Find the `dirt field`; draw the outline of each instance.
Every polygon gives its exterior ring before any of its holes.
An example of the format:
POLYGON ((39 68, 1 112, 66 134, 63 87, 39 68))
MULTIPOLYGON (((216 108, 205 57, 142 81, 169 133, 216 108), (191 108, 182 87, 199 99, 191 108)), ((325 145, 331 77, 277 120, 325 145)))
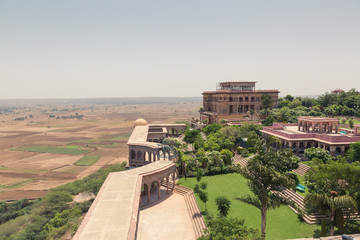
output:
POLYGON ((126 142, 132 130, 134 121, 138 118, 142 117, 150 123, 173 123, 177 121, 188 121, 199 116, 198 110, 202 104, 198 102, 191 102, 164 104, 147 104, 127 105, 105 104, 80 104, 75 105, 63 104, 55 104, 43 105, 35 104, 17 107, 13 112, 0 114, 0 200, 13 200, 23 198, 34 198, 44 196, 49 189, 87 176, 104 166, 128 160, 128 149, 126 142), (84 149, 90 149, 88 153, 82 154, 39 153, 37 152, 15 151, 15 149, 23 146, 68 148, 72 147, 84 149), (75 166, 74 163, 86 155, 94 155, 101 157, 93 166, 75 166), (79 119, 63 119, 62 116, 84 116, 79 119), (27 119, 18 121, 13 119, 27 117, 27 119))

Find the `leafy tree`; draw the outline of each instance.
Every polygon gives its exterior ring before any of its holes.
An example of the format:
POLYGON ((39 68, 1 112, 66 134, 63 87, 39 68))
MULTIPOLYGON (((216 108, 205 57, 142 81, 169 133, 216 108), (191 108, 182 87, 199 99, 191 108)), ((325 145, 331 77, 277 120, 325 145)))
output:
POLYGON ((199 197, 201 201, 205 204, 205 211, 207 211, 207 208, 206 203, 208 200, 208 196, 207 192, 203 191, 201 191, 197 194, 199 194, 199 197))
POLYGON ((163 140, 163 144, 167 145, 171 146, 170 147, 183 149, 186 148, 186 144, 181 143, 177 138, 170 137, 172 138, 167 138, 163 140))
POLYGON ((186 167, 188 159, 186 155, 184 155, 184 154, 181 150, 177 149, 177 157, 176 166, 178 167, 179 171, 179 173, 184 176, 185 176, 185 180, 187 176, 186 171, 186 167))
POLYGON ((294 100, 294 97, 288 94, 288 96, 287 94, 284 98, 284 100, 286 100, 290 102, 294 100))
POLYGON ((204 173, 203 174, 203 170, 200 168, 199 167, 196 174, 196 178, 197 182, 200 182, 204 173))
POLYGON ((289 103, 288 107, 292 109, 297 107, 302 106, 302 104, 301 100, 296 99, 294 100, 293 101, 289 103))
POLYGON ((254 196, 248 195, 240 197, 239 200, 252 205, 260 209, 261 213, 261 234, 264 239, 266 235, 266 222, 268 209, 272 209, 280 207, 282 205, 292 204, 289 200, 282 197, 277 193, 281 187, 290 188, 295 188, 295 181, 287 175, 282 173, 276 168, 286 157, 281 155, 284 153, 274 151, 271 145, 273 141, 270 137, 267 143, 262 139, 258 140, 255 147, 255 156, 249 160, 247 166, 239 169, 241 175, 248 180, 248 185, 254 196))
POLYGON ((271 114, 271 110, 269 108, 265 108, 261 110, 260 113, 266 117, 267 117, 271 114))
POLYGON ((222 125, 217 123, 213 123, 215 124, 211 124, 203 128, 202 131, 207 135, 211 134, 209 133, 214 133, 221 129, 222 127, 222 125))
POLYGON ((198 136, 200 136, 200 132, 197 130, 189 130, 191 131, 187 131, 185 134, 184 141, 188 143, 194 143, 198 136))
POLYGON ((233 156, 233 154, 230 150, 226 149, 222 149, 220 152, 221 155, 225 165, 231 165, 232 161, 231 160, 233 156))
POLYGON ((249 111, 250 115, 252 121, 253 119, 253 115, 255 114, 255 110, 251 108, 250 109, 249 111))
POLYGON ((338 97, 339 99, 338 95, 327 93, 324 94, 318 98, 318 100, 321 106, 326 107, 330 106, 332 104, 337 104, 338 102, 338 97))
POLYGON ((272 107, 272 99, 270 95, 264 95, 266 94, 262 95, 262 103, 261 107, 264 109, 271 109, 272 107))
POLYGON ((278 113, 277 120, 280 122, 287 122, 290 116, 289 112, 289 108, 287 107, 283 107, 285 108, 281 108, 278 113))
POLYGON ((278 172, 279 172, 282 174, 284 174, 298 168, 299 166, 300 160, 301 162, 300 158, 294 155, 291 149, 287 148, 285 149, 280 150, 278 155, 279 161, 275 162, 274 165, 278 172))
POLYGON ((261 132, 260 131, 262 128, 262 126, 254 124, 250 124, 246 123, 240 127, 240 133, 241 137, 246 137, 250 136, 248 135, 254 132, 256 135, 261 136, 261 132))
MULTIPOLYGON (((306 207, 307 205, 308 212, 318 211, 324 215, 328 215, 331 216, 330 221, 330 235, 333 236, 335 223, 339 229, 343 229, 344 209, 349 210, 352 214, 357 208, 357 203, 351 196, 347 194, 348 190, 347 184, 344 184, 346 180, 350 168, 351 170, 351 165, 344 160, 340 159, 337 161, 330 161, 327 163, 321 163, 314 166, 314 171, 309 171, 305 177, 309 192, 305 199, 306 207)), ((326 224, 326 220, 322 218, 322 235, 325 235, 326 224)))
POLYGON ((197 149, 203 148, 205 142, 202 136, 200 134, 195 140, 193 144, 194 148, 197 149))
POLYGON ((271 115, 269 115, 266 119, 262 121, 262 124, 265 126, 272 126, 275 121, 275 118, 271 115))
POLYGON ((350 149, 349 149, 347 154, 348 158, 352 160, 353 161, 359 161, 360 159, 360 142, 355 142, 357 143, 353 143, 350 145, 350 149))
POLYGON ((307 149, 304 152, 304 156, 310 160, 318 159, 325 163, 329 161, 333 158, 329 152, 330 151, 328 151, 324 149, 312 147, 307 149))
POLYGON ((200 185, 200 189, 202 190, 206 190, 207 188, 207 183, 206 182, 202 182, 200 185))
POLYGON ((207 222, 207 229, 205 229, 205 234, 201 236, 198 240, 233 240, 237 239, 248 240, 261 240, 258 230, 251 228, 246 227, 244 224, 244 220, 240 220, 236 218, 229 218, 224 217, 220 218, 209 219, 207 222))
POLYGON ((235 139, 232 137, 227 137, 219 132, 217 132, 209 135, 208 135, 207 139, 204 144, 204 148, 207 150, 214 151, 219 151, 222 149, 232 149, 235 145, 235 139))
POLYGON ((230 209, 230 207, 231 203, 229 199, 223 196, 221 196, 216 198, 216 202, 217 208, 219 212, 219 217, 225 217, 227 216, 230 209))
POLYGON ((353 119, 350 119, 348 120, 349 126, 352 130, 354 127, 354 123, 353 119))
POLYGON ((304 99, 303 97, 302 104, 302 105, 309 108, 310 107, 312 107, 316 105, 317 103, 315 99, 307 97, 305 97, 304 99))
POLYGON ((223 136, 227 138, 229 138, 236 143, 240 142, 240 141, 244 134, 241 128, 242 127, 236 126, 225 126, 219 130, 219 133, 223 136))
POLYGON ((222 154, 221 156, 220 152, 216 151, 210 151, 212 152, 207 152, 205 155, 208 159, 210 165, 213 166, 221 166, 223 165, 222 154))

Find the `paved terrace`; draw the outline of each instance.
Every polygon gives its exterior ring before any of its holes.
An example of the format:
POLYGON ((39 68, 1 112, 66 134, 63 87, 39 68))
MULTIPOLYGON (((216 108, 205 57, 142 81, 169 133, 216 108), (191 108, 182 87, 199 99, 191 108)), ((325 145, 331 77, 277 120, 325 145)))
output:
POLYGON ((141 190, 143 178, 167 171, 171 168, 174 168, 174 163, 167 161, 158 161, 151 164, 146 165, 142 167, 120 172, 110 173, 100 190, 89 210, 86 215, 73 239, 76 240, 111 240, 115 239, 120 240, 131 239, 135 239, 138 217, 141 190))

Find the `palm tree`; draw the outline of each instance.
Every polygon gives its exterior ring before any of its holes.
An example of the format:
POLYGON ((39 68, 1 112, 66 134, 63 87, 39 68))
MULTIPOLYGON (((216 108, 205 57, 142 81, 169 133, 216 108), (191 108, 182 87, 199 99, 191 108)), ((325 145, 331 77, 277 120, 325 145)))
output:
POLYGON ((240 174, 248 180, 248 185, 254 196, 246 195, 237 199, 252 205, 260 209, 261 213, 261 233, 264 240, 266 236, 266 222, 268 209, 274 209, 279 207, 282 205, 291 205, 296 207, 294 203, 288 199, 281 197, 280 193, 282 188, 293 188, 295 184, 294 180, 281 171, 277 170, 277 166, 279 166, 279 162, 283 161, 285 158, 282 151, 276 152, 270 147, 274 139, 270 139, 267 143, 262 139, 258 139, 255 147, 256 155, 248 161, 247 167, 239 169, 240 174))
MULTIPOLYGON (((338 193, 336 191, 332 191, 328 194, 324 193, 320 194, 316 193, 311 193, 306 196, 305 202, 309 202, 315 207, 320 210, 321 213, 325 214, 324 217, 328 214, 330 214, 330 236, 334 236, 335 216, 337 211, 344 209, 351 210, 349 211, 353 212, 357 210, 357 203, 352 197, 348 195, 344 195, 338 196, 338 193)), ((325 235, 325 220, 323 217, 321 226, 322 228, 321 232, 325 235)))

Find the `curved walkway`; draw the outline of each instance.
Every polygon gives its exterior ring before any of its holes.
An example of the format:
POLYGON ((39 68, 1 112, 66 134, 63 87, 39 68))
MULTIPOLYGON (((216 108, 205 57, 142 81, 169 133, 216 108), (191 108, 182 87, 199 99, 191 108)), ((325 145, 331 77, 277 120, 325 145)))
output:
POLYGON ((160 177, 164 174, 176 170, 175 164, 169 161, 158 161, 141 167, 121 172, 110 173, 101 188, 80 226, 73 239, 76 240, 111 240, 115 239, 120 240, 132 240, 136 238, 141 189, 144 182, 160 177))

